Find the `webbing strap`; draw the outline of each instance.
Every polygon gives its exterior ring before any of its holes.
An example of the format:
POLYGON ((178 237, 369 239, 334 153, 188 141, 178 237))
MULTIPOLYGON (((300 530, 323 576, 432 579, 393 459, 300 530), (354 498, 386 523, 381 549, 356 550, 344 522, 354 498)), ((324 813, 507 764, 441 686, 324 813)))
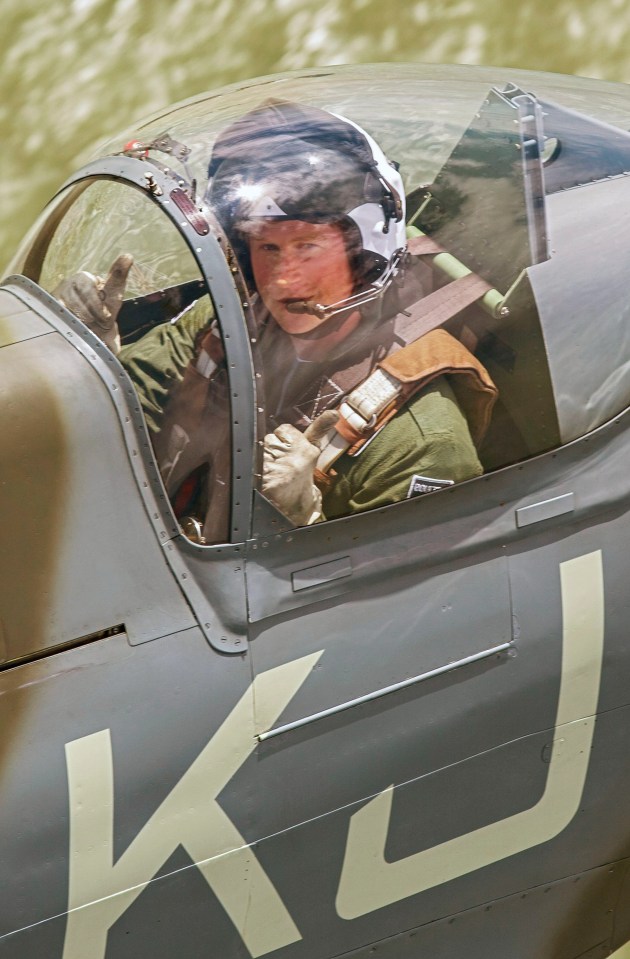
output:
POLYGON ((407 242, 407 246, 410 252, 414 255, 433 255, 448 252, 432 237, 425 234, 420 235, 408 238, 407 242))
MULTIPOLYGON (((397 317, 394 327, 397 338, 405 344, 400 353, 424 336, 440 327, 448 320, 486 294, 492 287, 480 275, 469 273, 439 288, 413 305, 409 310, 397 317)), ((341 415, 337 425, 330 430, 317 462, 317 473, 323 478, 333 464, 344 452, 352 447, 357 448, 380 428, 409 398, 410 394, 421 388, 422 379, 413 388, 404 390, 401 381, 387 402, 382 402, 383 409, 375 409, 371 422, 367 422, 345 401, 340 408, 341 415)), ((445 251, 430 236, 418 236, 409 241, 409 248, 413 255, 436 254, 445 251)))
POLYGON ((497 391, 496 387, 483 366, 463 345, 444 330, 435 330, 404 348, 390 354, 364 382, 341 404, 339 419, 322 444, 317 466, 320 476, 328 471, 339 456, 349 450, 351 454, 357 451, 417 392, 439 376, 449 375, 458 401, 468 421, 471 436, 475 445, 479 444, 488 426, 497 391))
MULTIPOLYGON (((407 309, 407 315, 401 312, 394 322, 394 330, 396 337, 405 347, 434 329, 442 325, 466 307, 480 298, 491 288, 480 276, 471 273, 451 282, 428 295, 407 309)), ((380 339, 376 338, 374 347, 356 363, 345 369, 338 370, 328 379, 329 387, 326 392, 337 393, 341 396, 347 395, 353 389, 366 380, 375 364, 380 345, 380 339)), ((423 237, 415 237, 414 242, 426 239, 423 237)), ((425 237, 431 243, 435 242, 429 237, 425 237)), ((320 383, 319 394, 323 388, 320 383)))
POLYGON ((441 287, 419 301, 410 308, 407 315, 402 314, 396 319, 395 332, 407 344, 415 340, 440 326, 459 312, 486 294, 492 287, 477 274, 470 273, 441 287))

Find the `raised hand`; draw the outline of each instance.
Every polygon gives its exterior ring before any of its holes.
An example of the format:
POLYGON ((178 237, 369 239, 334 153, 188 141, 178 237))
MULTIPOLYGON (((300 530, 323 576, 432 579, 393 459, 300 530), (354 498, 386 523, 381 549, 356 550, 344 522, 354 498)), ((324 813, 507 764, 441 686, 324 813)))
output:
POLYGON ((328 410, 323 413, 302 433, 295 427, 289 424, 283 424, 265 437, 264 444, 262 490, 269 500, 297 526, 310 524, 319 520, 322 514, 322 495, 313 480, 314 469, 320 452, 320 445, 338 418, 337 410, 328 410))
POLYGON ((90 328, 114 354, 118 354, 121 344, 117 321, 118 314, 122 303, 127 279, 133 260, 132 255, 123 253, 119 255, 113 263, 105 279, 83 271, 66 278, 54 290, 53 295, 90 328))

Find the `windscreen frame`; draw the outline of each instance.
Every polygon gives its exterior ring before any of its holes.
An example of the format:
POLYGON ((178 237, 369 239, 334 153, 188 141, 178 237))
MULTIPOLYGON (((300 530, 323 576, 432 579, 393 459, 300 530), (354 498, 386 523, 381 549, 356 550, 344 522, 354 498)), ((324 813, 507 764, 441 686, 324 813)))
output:
MULTIPOLYGON (((257 436, 252 361, 250 341, 255 340, 246 317, 252 313, 245 285, 239 282, 238 269, 220 229, 215 223, 206 223, 206 212, 185 212, 172 196, 181 197, 184 184, 180 177, 170 176, 149 160, 117 155, 93 161, 66 180, 51 203, 73 187, 105 179, 111 179, 141 189, 168 217, 188 247, 202 275, 213 302, 225 349, 227 374, 230 392, 232 443, 232 478, 230 502, 229 544, 243 544, 250 535, 252 506, 252 481, 257 436)), ((52 213, 52 220, 43 220, 40 233, 32 238, 31 246, 24 259, 24 274, 37 283, 38 277, 36 262, 41 262, 66 209, 63 200, 52 213), (40 238, 44 234, 44 249, 40 238)), ((206 550, 217 548, 211 544, 195 547, 206 550)))

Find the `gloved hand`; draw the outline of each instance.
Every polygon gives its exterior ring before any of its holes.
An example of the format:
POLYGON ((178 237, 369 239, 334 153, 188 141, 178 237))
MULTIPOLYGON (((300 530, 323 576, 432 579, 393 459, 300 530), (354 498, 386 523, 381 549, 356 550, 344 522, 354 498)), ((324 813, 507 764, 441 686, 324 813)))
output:
POLYGON ((313 482, 313 473, 324 439, 339 417, 337 410, 328 410, 318 416, 303 434, 291 424, 283 424, 265 438, 264 443, 262 491, 273 504, 297 526, 308 525, 321 518, 322 502, 321 492, 313 482))
POLYGON ((118 354, 121 348, 117 319, 122 302, 128 274, 133 262, 133 257, 129 254, 121 254, 116 258, 104 280, 85 271, 77 273, 63 280, 53 291, 53 295, 81 320, 97 335, 114 354, 118 354))

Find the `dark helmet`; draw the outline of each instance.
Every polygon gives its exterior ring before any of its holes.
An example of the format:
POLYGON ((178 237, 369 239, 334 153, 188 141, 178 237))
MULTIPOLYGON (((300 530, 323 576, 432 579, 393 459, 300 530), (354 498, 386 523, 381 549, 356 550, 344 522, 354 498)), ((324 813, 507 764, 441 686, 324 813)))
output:
POLYGON ((396 265, 405 247, 405 199, 401 176, 369 135, 351 121, 315 107, 284 101, 268 101, 235 122, 220 134, 215 144, 209 166, 209 184, 206 198, 237 250, 240 240, 257 223, 266 219, 297 219, 310 222, 347 224, 352 228, 364 281, 380 294, 396 272, 396 265))

